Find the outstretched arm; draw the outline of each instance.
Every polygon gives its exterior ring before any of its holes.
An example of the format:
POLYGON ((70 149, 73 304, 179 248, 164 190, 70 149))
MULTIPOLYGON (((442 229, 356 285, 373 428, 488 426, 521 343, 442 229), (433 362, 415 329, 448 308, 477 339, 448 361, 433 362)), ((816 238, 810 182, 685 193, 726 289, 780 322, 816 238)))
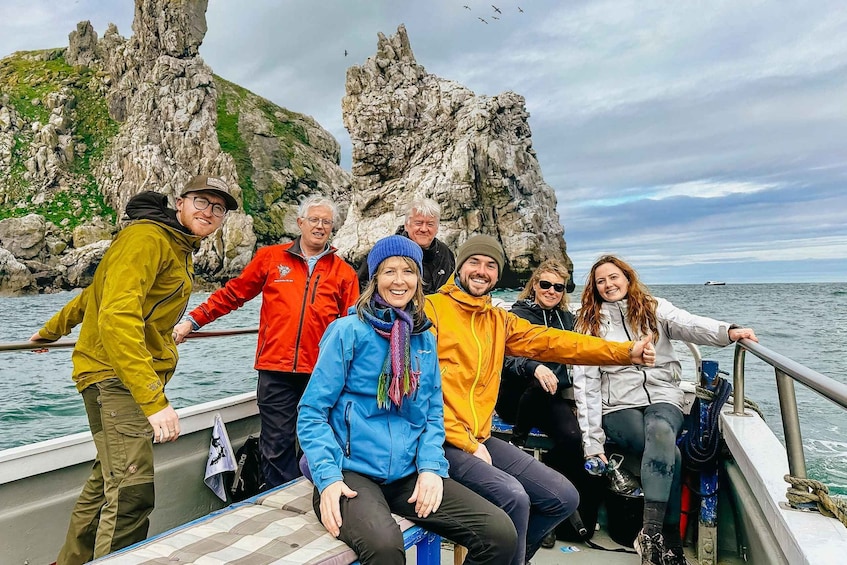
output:
POLYGON ((55 341, 61 337, 70 333, 74 327, 80 324, 84 317, 87 301, 91 291, 90 285, 72 299, 39 330, 31 336, 30 341, 55 341))

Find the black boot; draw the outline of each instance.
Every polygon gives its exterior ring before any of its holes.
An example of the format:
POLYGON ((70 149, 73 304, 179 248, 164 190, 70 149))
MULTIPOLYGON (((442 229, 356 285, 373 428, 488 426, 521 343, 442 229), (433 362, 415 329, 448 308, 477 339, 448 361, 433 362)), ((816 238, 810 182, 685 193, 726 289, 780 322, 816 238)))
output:
POLYGON ((528 432, 521 430, 514 426, 510 440, 511 444, 521 448, 525 447, 528 437, 528 432))
POLYGON ((549 549, 554 547, 556 542, 556 538, 555 531, 552 531, 545 535, 541 542, 541 547, 544 548, 549 549))

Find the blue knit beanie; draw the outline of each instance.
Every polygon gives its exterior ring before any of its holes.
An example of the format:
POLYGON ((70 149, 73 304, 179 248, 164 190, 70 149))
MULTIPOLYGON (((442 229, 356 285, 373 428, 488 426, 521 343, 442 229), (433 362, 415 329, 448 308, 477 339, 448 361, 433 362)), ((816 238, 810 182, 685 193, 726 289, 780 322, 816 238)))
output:
POLYGON ((371 250, 367 258, 369 278, 372 279, 376 273, 380 264, 386 259, 393 256, 408 257, 415 261, 419 270, 419 273, 422 277, 423 271, 422 264, 423 252, 420 246, 408 238, 400 235, 392 235, 378 241, 371 250))

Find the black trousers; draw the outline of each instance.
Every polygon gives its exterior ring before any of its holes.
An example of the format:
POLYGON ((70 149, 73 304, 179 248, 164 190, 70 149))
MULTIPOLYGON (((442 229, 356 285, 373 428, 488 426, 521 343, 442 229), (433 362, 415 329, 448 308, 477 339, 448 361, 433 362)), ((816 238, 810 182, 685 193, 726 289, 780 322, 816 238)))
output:
MULTIPOLYGON (((465 565, 508 563, 515 550, 517 534, 511 521, 504 511, 450 478, 443 480, 443 499, 440 508, 425 518, 416 517, 414 503, 407 502, 413 491, 417 480, 417 473, 388 484, 380 484, 367 477, 351 471, 343 471, 344 482, 358 494, 353 498, 341 497, 340 506, 342 521, 339 538, 353 548, 362 564, 401 565, 406 562, 402 533, 392 517, 392 512, 410 520, 430 531, 460 544, 469 550, 465 565)), ((312 506, 320 519, 320 495, 315 488, 312 506)))
POLYGON ((310 374, 258 370, 257 401, 261 423, 259 442, 262 459, 262 468, 266 489, 281 485, 301 475, 298 464, 299 457, 296 434, 297 407, 310 377, 310 374))

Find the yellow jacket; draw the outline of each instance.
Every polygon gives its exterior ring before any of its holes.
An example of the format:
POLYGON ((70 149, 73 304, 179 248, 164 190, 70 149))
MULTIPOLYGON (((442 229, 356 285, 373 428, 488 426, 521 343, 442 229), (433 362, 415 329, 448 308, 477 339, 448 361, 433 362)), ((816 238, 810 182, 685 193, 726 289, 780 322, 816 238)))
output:
POLYGON ((69 333, 75 325, 82 323, 78 340, 72 356, 74 381, 79 392, 97 382, 116 377, 127 387, 147 417, 169 405, 163 388, 175 371, 178 355, 172 335, 172 328, 182 317, 192 289, 194 271, 192 254, 201 239, 152 220, 139 220, 121 231, 114 240, 96 270, 91 285, 73 299, 51 318, 39 332, 43 338, 53 340, 69 333))
POLYGON ((433 324, 433 330, 436 334, 444 400, 445 431, 447 443, 470 453, 475 452, 479 443, 489 438, 494 409, 498 394, 504 355, 525 357, 537 360, 570 364, 603 365, 631 364, 629 351, 633 342, 609 342, 593 337, 533 324, 501 308, 493 307, 490 296, 476 297, 465 292, 450 280, 435 294, 427 296, 426 312, 433 324))

